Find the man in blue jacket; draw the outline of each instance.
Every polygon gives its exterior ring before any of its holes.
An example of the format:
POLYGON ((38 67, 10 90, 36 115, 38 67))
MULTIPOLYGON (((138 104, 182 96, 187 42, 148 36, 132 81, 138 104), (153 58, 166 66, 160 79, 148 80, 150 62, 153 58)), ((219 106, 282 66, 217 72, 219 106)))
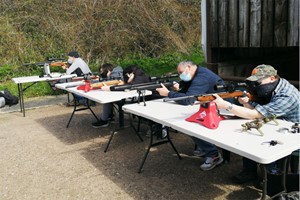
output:
MULTIPOLYGON (((157 90, 161 96, 166 96, 170 98, 189 96, 203 94, 216 93, 214 88, 216 84, 224 84, 223 80, 217 75, 208 69, 197 65, 190 61, 183 61, 178 64, 177 70, 180 75, 180 79, 184 82, 185 88, 179 88, 179 84, 174 84, 174 91, 170 91, 162 85, 162 88, 157 88, 157 90)), ((194 151, 194 155, 201 156, 205 156, 205 162, 199 167, 203 170, 210 170, 224 161, 216 146, 203 140, 196 138, 192 137, 197 147, 198 148, 194 151)), ((188 98, 176 101, 178 104, 185 105, 191 105, 197 100, 195 96, 190 98, 188 98)))

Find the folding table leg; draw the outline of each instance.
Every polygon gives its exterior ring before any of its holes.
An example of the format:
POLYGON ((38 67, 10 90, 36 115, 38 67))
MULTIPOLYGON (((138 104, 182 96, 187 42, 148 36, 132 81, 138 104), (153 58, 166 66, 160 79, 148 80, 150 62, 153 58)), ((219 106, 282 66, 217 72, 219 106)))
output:
MULTIPOLYGON (((118 109, 117 109, 115 110, 115 106, 113 111, 115 116, 117 116, 116 113, 116 110, 117 110, 118 114, 119 113, 118 117, 119 119, 118 118, 119 124, 119 128, 124 128, 124 111, 122 109, 122 105, 124 104, 118 104, 118 109)), ((104 151, 104 152, 108 152, 107 151, 112 140, 115 133, 116 133, 117 129, 117 124, 116 122, 113 130, 112 132, 111 130, 111 135, 104 151)), ((135 128, 132 121, 132 116, 130 113, 129 117, 130 115, 130 128, 131 126, 134 130, 134 131, 141 141, 143 142, 143 140, 136 129, 135 128)))
POLYGON ((169 128, 167 128, 167 134, 166 138, 168 139, 165 140, 154 143, 153 144, 154 131, 151 125, 150 127, 151 133, 150 140, 147 150, 145 153, 139 168, 138 173, 141 173, 143 166, 150 151, 151 147, 153 147, 167 143, 170 143, 173 149, 177 155, 180 160, 181 158, 181 157, 174 145, 169 136, 169 128))
POLYGON ((96 119, 98 121, 99 119, 98 118, 91 108, 89 104, 89 99, 85 99, 87 100, 87 107, 77 109, 77 104, 78 102, 75 97, 73 93, 72 96, 73 94, 74 104, 74 108, 69 120, 67 124, 66 128, 68 128, 71 121, 75 113, 75 112, 89 109, 93 115, 96 119))

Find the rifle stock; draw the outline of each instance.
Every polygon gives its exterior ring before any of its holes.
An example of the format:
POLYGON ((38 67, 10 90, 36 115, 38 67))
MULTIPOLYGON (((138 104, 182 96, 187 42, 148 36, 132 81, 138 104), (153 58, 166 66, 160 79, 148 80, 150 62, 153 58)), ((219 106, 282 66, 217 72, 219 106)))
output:
POLYGON ((59 61, 57 62, 51 62, 49 65, 52 67, 59 67, 69 64, 66 62, 59 61))
MULTIPOLYGON (((230 98, 241 97, 245 97, 247 96, 250 100, 254 100, 254 99, 253 95, 250 94, 244 91, 236 91, 232 92, 228 92, 216 93, 217 94, 222 98, 225 99, 230 98)), ((197 97, 197 100, 201 102, 209 102, 214 100, 216 98, 211 94, 207 95, 201 95, 197 97)))
MULTIPOLYGON (((183 99, 193 98, 197 98, 197 100, 203 103, 212 101, 216 98, 212 95, 214 94, 204 94, 200 95, 196 95, 186 96, 174 98, 168 98, 162 100, 165 102, 172 101, 185 100, 183 99)), ((244 91, 236 91, 232 92, 228 92, 214 93, 217 94, 222 98, 224 99, 228 98, 243 97, 247 96, 250 100, 255 100, 255 97, 252 95, 244 91)))
POLYGON ((92 89, 93 88, 96 88, 101 89, 101 87, 105 85, 110 86, 114 85, 123 84, 123 81, 121 80, 113 80, 111 81, 107 81, 95 83, 91 84, 92 89))

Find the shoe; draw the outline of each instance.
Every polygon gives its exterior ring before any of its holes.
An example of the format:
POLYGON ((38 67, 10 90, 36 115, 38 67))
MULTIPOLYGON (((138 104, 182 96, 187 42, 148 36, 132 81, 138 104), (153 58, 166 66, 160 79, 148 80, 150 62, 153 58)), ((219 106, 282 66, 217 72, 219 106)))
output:
POLYGON ((206 159, 204 163, 200 166, 201 169, 205 171, 213 169, 215 167, 223 162, 223 158, 222 158, 221 154, 218 153, 215 157, 206 157, 206 159))
POLYGON ((254 181, 257 180, 257 176, 256 172, 253 172, 243 171, 233 177, 233 182, 238 183, 236 184, 241 184, 254 181))
POLYGON ((161 135, 160 138, 163 139, 167 137, 168 131, 166 127, 163 127, 161 131, 161 135))
POLYGON ((204 152, 201 150, 194 150, 193 153, 193 155, 197 157, 201 157, 205 156, 205 152, 204 152))
POLYGON ((100 119, 100 120, 93 123, 92 122, 92 127, 96 128, 105 127, 109 126, 109 122, 108 121, 104 121, 100 119))

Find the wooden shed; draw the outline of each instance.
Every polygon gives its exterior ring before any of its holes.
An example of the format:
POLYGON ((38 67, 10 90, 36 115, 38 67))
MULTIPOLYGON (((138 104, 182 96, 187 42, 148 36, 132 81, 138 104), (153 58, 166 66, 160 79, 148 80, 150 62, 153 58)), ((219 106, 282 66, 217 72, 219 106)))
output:
POLYGON ((299 0, 202 0, 201 10, 202 20, 202 45, 208 67, 219 74, 225 79, 238 79, 242 80, 245 77, 249 76, 253 68, 260 64, 269 64, 278 70, 279 75, 297 84, 299 80, 299 0))

